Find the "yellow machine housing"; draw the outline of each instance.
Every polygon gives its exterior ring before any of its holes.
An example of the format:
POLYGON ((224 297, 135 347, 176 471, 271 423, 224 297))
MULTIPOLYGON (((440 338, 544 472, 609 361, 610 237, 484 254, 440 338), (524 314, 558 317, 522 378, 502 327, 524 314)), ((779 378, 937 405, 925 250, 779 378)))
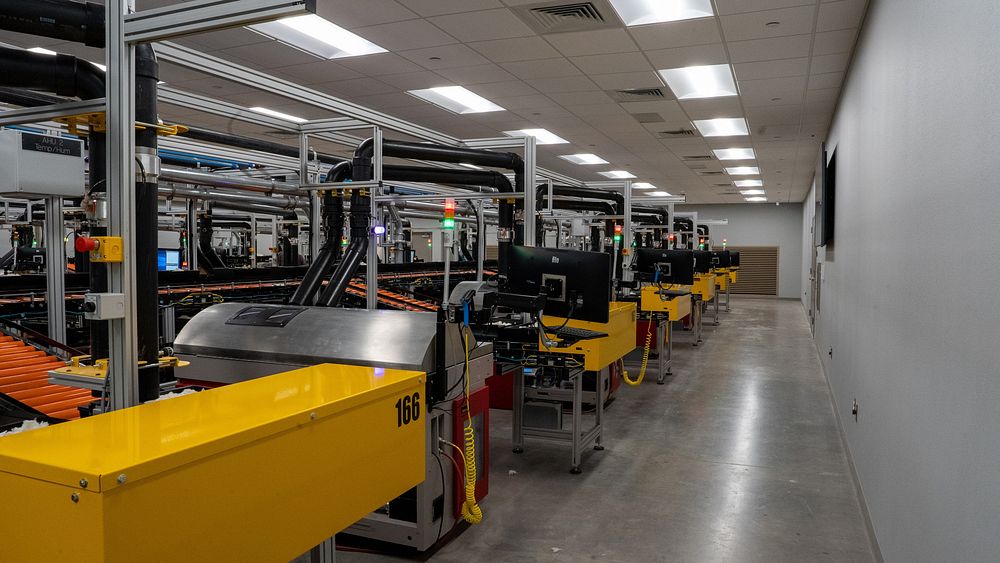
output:
POLYGON ((0 528, 3 561, 155 562, 289 561, 425 479, 424 374, 420 372, 330 364, 323 364, 0 438, 0 497, 18 513, 0 528))
POLYGON ((737 267, 731 267, 728 271, 728 275, 730 283, 735 284, 738 280, 738 276, 739 268, 737 267))
POLYGON ((715 276, 716 283, 715 285, 719 292, 725 292, 727 289, 730 282, 729 269, 719 269, 712 272, 715 276))
POLYGON ((647 285, 642 288, 640 305, 642 311, 647 312, 666 314, 669 321, 679 321, 691 314, 692 310, 692 300, 690 294, 681 296, 664 296, 659 293, 659 287, 652 285, 647 285))
MULTIPOLYGON (((609 308, 609 322, 605 324, 569 319, 567 326, 608 333, 607 337, 580 341, 570 347, 546 347, 544 342, 539 341, 539 351, 584 355, 584 369, 588 371, 598 371, 625 356, 635 348, 636 314, 636 304, 631 302, 611 302, 609 308)), ((543 323, 550 327, 562 325, 567 319, 553 316, 543 316, 543 323)))
POLYGON ((716 276, 712 273, 699 273, 695 275, 695 282, 692 288, 692 293, 698 295, 706 302, 711 300, 716 295, 716 276))

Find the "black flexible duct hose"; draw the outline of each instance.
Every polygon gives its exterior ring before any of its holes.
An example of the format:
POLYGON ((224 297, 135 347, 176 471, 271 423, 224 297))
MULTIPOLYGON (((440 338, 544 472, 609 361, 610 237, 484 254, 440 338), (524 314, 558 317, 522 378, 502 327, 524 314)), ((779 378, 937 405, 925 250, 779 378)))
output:
POLYGON ((82 43, 88 46, 101 48, 105 47, 105 6, 96 3, 86 2, 81 3, 64 0, 1 0, 0 5, 0 29, 82 43))
POLYGON ((332 274, 329 283, 321 295, 318 304, 327 307, 339 305, 345 291, 351 280, 366 256, 369 244, 368 226, 371 206, 371 197, 360 189, 354 189, 351 194, 351 240, 345 255, 332 274))
MULTIPOLYGON (((300 152, 299 148, 272 142, 236 135, 214 131, 197 127, 192 127, 186 132, 180 135, 185 137, 206 142, 291 157, 298 158, 300 152)), ((332 155, 317 153, 317 158, 321 163, 335 165, 346 160, 332 155)))
MULTIPOLYGON (((514 186, 508 191, 505 186, 494 186, 503 191, 524 193, 524 163, 522 158, 515 153, 497 152, 402 141, 383 140, 383 155, 389 157, 429 160, 441 162, 473 164, 511 170, 515 175, 514 186)), ((514 217, 514 201, 501 199, 499 207, 498 236, 498 268, 500 277, 506 279, 508 271, 509 255, 515 232, 514 217)), ((374 153, 374 140, 368 139, 361 143, 355 153, 355 179, 371 178, 371 159, 374 153), (362 170, 358 170, 359 163, 363 166, 367 166, 366 176, 361 175, 362 170)))
MULTIPOLYGON (((318 291, 324 278, 328 275, 331 268, 341 257, 340 236, 343 230, 344 222, 344 214, 343 197, 339 191, 329 190, 324 194, 323 209, 323 216, 325 235, 325 241, 316 258, 310 265, 300 284, 288 302, 297 305, 313 305, 316 300, 318 291)), ((351 162, 343 161, 332 167, 325 177, 325 182, 341 182, 349 178, 351 174, 351 162)))

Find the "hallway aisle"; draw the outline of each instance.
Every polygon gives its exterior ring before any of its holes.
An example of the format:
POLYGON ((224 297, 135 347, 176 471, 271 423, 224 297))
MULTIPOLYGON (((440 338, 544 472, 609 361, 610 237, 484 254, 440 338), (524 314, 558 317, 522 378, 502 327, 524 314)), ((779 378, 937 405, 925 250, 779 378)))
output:
MULTIPOLYGON (((481 526, 469 528, 430 560, 435 561, 743 561, 871 561, 873 556, 826 385, 801 304, 797 301, 734 297, 732 313, 720 313, 720 327, 706 326, 705 344, 693 349, 689 333, 676 336, 674 375, 661 387, 650 376, 640 388, 623 387, 607 412, 606 451, 585 453, 582 476, 568 474, 569 448, 530 440, 523 455, 511 454, 509 412, 492 411, 490 494, 483 506, 487 518, 481 526)), ((339 561, 377 561, 378 557, 340 552, 339 561)))

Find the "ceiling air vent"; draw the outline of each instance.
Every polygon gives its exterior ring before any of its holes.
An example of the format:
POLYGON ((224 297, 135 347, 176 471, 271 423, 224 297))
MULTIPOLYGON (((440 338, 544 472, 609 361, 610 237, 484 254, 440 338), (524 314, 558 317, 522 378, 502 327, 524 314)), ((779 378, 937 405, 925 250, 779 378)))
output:
POLYGON ((674 129, 676 130, 661 131, 656 133, 657 138, 662 139, 671 139, 693 137, 695 136, 695 131, 688 129, 674 129))
POLYGON ((616 27, 617 21, 614 17, 607 17, 603 14, 613 14, 610 7, 605 0, 594 0, 587 2, 547 2, 519 7, 514 10, 520 18, 537 32, 541 34, 583 31, 612 27, 616 27))
POLYGON ((724 171, 701 171, 697 173, 697 174, 701 176, 720 176, 724 175, 724 171))
POLYGON ((640 123, 662 123, 666 121, 660 114, 656 113, 636 113, 631 115, 640 123))
POLYGON ((682 160, 687 161, 711 161, 713 156, 707 155, 686 155, 682 156, 682 160))

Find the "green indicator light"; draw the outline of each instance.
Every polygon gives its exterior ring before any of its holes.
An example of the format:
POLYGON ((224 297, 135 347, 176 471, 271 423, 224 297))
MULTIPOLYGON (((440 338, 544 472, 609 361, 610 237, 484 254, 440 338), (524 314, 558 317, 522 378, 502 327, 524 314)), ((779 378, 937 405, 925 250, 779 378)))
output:
POLYGON ((444 229, 451 230, 453 230, 455 226, 455 219, 453 218, 444 218, 442 221, 442 225, 444 229))

